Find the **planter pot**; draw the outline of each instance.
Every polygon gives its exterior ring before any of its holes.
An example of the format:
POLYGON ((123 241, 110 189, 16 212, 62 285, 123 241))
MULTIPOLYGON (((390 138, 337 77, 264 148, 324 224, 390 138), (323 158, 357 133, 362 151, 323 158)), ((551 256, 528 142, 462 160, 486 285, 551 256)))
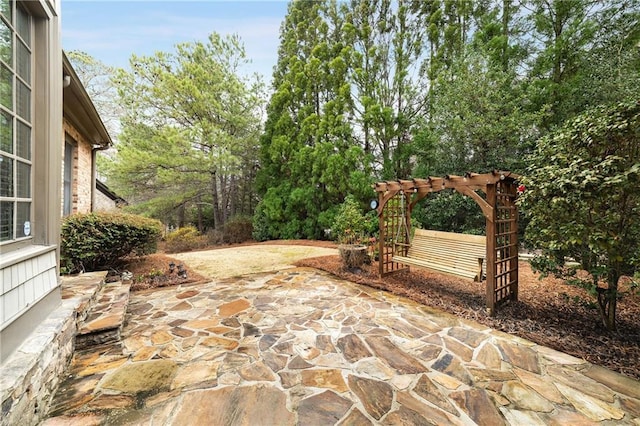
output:
POLYGON ((344 265, 348 268, 359 268, 365 264, 369 264, 371 260, 367 252, 367 246, 363 245, 355 244, 350 244, 346 245, 340 245, 338 248, 339 254, 344 265))

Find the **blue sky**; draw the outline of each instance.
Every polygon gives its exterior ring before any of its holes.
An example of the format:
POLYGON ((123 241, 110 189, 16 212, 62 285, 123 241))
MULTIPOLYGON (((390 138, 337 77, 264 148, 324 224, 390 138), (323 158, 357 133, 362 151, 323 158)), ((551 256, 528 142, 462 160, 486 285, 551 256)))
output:
POLYGON ((287 2, 283 0, 212 0, 190 1, 166 0, 132 0, 126 1, 62 0, 62 43, 65 50, 82 50, 108 65, 127 68, 130 55, 150 55, 157 51, 174 51, 173 45, 181 42, 204 41, 210 33, 215 31, 222 35, 237 33, 244 43, 247 55, 253 62, 248 71, 261 73, 266 81, 270 81, 272 69, 276 62, 280 25, 286 14, 287 2))

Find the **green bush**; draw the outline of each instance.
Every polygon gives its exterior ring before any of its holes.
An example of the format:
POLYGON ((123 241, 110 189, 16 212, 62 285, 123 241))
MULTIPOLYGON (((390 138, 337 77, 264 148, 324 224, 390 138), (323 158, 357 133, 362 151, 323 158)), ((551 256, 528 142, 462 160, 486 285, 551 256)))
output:
POLYGON ((369 223, 362 211, 363 211, 356 199, 352 195, 348 195, 345 199, 344 203, 340 205, 339 209, 335 217, 331 232, 332 237, 340 244, 362 244, 368 239, 369 235, 368 231, 370 227, 369 223))
POLYGON ((166 252, 173 253, 193 250, 205 247, 207 244, 207 237, 201 235, 195 227, 191 226, 187 226, 178 229, 168 234, 165 239, 166 241, 166 252))
POLYGON ((61 232, 61 268, 63 273, 73 273, 87 271, 105 270, 116 267, 121 260, 130 255, 135 255, 139 256, 155 252, 157 248, 157 242, 161 236, 162 226, 159 221, 131 214, 100 212, 102 213, 77 214, 66 217, 63 221, 61 232))
POLYGON ((223 229, 223 242, 231 244, 244 242, 252 239, 253 228, 252 219, 251 217, 239 215, 234 217, 226 222, 223 229))

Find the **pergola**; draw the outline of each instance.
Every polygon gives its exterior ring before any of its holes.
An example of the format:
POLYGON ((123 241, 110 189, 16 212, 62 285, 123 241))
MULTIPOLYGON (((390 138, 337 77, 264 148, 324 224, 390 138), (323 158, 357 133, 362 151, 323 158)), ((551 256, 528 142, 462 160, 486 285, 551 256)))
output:
POLYGON ((518 175, 507 171, 494 171, 485 174, 467 173, 463 176, 448 175, 443 177, 430 177, 426 179, 418 179, 376 182, 374 189, 378 194, 379 240, 379 271, 381 276, 408 269, 408 266, 392 261, 395 254, 406 256, 411 240, 410 227, 412 210, 418 202, 431 193, 449 189, 454 190, 475 200, 481 209, 486 219, 486 302, 488 312, 493 315, 498 305, 505 300, 518 300, 518 238, 516 196, 518 175))

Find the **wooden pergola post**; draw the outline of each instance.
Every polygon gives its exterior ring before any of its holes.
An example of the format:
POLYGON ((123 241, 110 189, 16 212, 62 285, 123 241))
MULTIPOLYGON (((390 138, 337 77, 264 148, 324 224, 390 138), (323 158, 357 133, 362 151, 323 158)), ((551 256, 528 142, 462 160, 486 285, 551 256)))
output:
POLYGON ((518 254, 516 192, 516 182, 519 176, 507 171, 494 171, 486 174, 467 173, 463 176, 430 177, 425 179, 386 181, 376 183, 373 188, 378 194, 379 240, 379 271, 380 277, 409 268, 392 260, 396 250, 401 250, 406 255, 410 238, 411 213, 417 202, 434 192, 451 189, 471 198, 479 205, 486 220, 486 303, 488 312, 493 316, 499 303, 506 300, 518 300, 518 254), (408 225, 405 229, 399 229, 403 222, 408 225))

